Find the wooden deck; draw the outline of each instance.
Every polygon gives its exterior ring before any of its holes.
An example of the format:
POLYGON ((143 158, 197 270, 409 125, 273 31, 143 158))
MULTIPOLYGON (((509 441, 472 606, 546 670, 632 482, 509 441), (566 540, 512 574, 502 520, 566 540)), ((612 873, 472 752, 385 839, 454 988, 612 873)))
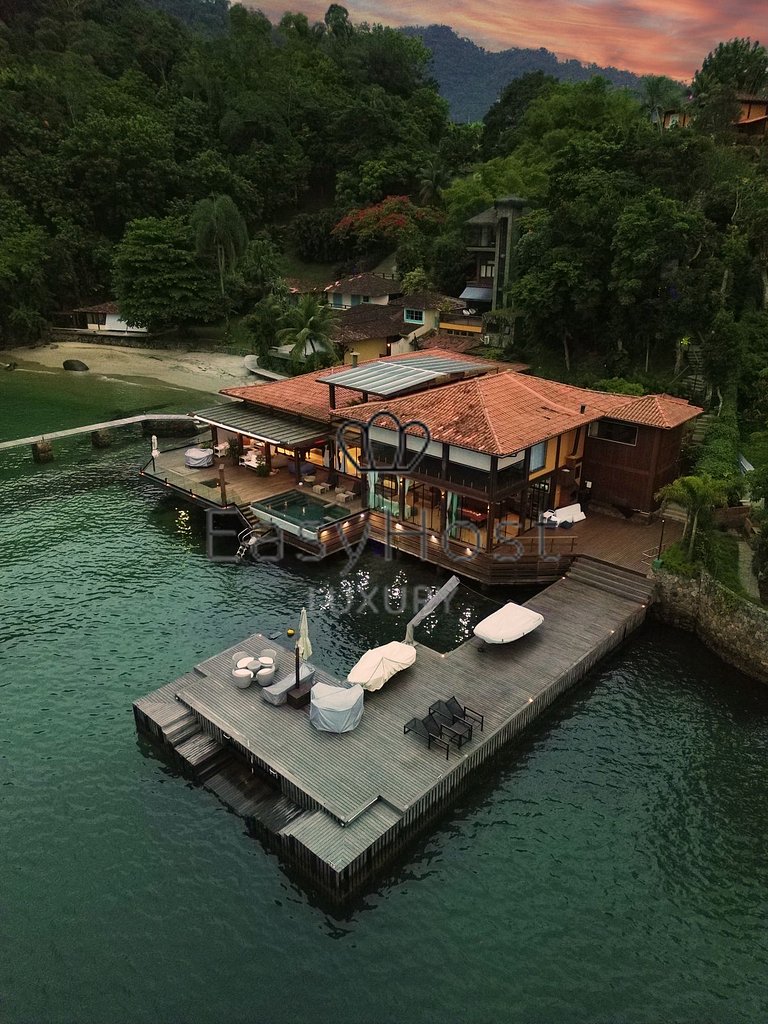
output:
MULTIPOLYGON (((307 709, 268 706, 257 687, 239 691, 231 685, 232 654, 239 649, 255 656, 275 643, 258 634, 209 660, 134 705, 138 727, 159 733, 152 724, 174 704, 194 714, 204 731, 239 754, 245 773, 250 766, 272 780, 279 798, 294 808, 271 838, 283 855, 330 891, 343 895, 355 888, 458 794, 475 769, 531 722, 644 620, 651 585, 627 573, 627 597, 604 591, 600 586, 563 578, 527 603, 546 619, 539 630, 511 646, 482 650, 470 640, 445 656, 419 644, 415 665, 394 678, 381 692, 366 694, 364 718, 357 730, 342 736, 319 732, 311 726, 307 709), (485 716, 484 732, 476 728, 472 740, 446 758, 443 751, 428 748, 416 735, 403 735, 403 725, 413 717, 424 717, 433 701, 453 696, 485 716)), ((278 675, 292 670, 293 653, 280 649, 278 675)), ((318 671, 316 681, 332 681, 325 672, 318 671)))
MULTIPOLYGON (((602 514, 598 512, 590 512, 585 520, 572 528, 571 532, 575 539, 575 550, 577 554, 586 554, 646 575, 650 572, 651 563, 656 556, 661 538, 661 524, 660 520, 646 521, 602 514)), ((668 519, 664 525, 663 545, 665 549, 682 537, 682 523, 668 519)))
MULTIPOLYGON (((296 477, 286 468, 279 469, 272 475, 262 478, 252 469, 233 464, 229 458, 215 459, 212 466, 203 468, 190 468, 185 466, 184 457, 185 448, 177 448, 164 451, 144 468, 143 475, 187 494, 193 499, 199 498, 209 505, 222 505, 221 491, 219 485, 219 464, 223 463, 227 505, 241 505, 263 500, 296 488, 296 477)), ((359 497, 348 504, 350 516, 360 511, 361 503, 359 497)), ((329 491, 325 496, 315 496, 331 504, 335 504, 333 491, 329 491)), ((311 493, 311 485, 303 484, 304 488, 311 493)))

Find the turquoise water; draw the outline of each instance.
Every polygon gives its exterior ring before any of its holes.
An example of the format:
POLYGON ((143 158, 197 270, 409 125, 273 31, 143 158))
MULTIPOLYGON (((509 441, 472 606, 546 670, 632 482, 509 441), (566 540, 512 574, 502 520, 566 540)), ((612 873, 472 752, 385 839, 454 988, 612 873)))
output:
MULTIPOLYGON (((408 584, 436 584, 434 572, 406 560, 389 563, 370 553, 344 578, 338 564, 241 567, 207 562, 200 519, 135 476, 146 442, 134 440, 95 454, 84 441, 68 443, 53 466, 33 467, 26 452, 0 455, 0 823, 0 1021, 17 1022, 425 1022, 762 1021, 768 1012, 766 981, 768 692, 720 663, 690 636, 656 626, 648 627, 498 761, 448 815, 351 908, 335 914, 300 887, 215 799, 170 772, 135 735, 130 701, 255 629, 280 630, 308 604, 318 661, 339 672, 368 644, 401 636, 404 617, 384 614, 383 597, 408 601, 408 584), (374 607, 359 608, 362 592, 374 587, 374 607)), ((48 428, 77 413, 58 397, 59 378, 30 387, 9 421, 8 382, 0 374, 0 437, 48 428)), ((490 607, 486 599, 463 588, 446 619, 427 628, 435 646, 450 646, 490 607)), ((121 405, 120 385, 101 382, 88 413, 121 405)))

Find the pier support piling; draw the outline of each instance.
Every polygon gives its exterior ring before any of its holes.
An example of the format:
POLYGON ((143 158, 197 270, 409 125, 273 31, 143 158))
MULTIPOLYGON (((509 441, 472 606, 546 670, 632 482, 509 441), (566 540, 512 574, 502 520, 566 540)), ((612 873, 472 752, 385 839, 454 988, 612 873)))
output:
POLYGON ((33 460, 37 463, 46 463, 54 460, 53 448, 51 442, 44 439, 34 442, 31 446, 33 460))
POLYGON ((103 449, 110 447, 113 439, 110 431, 105 429, 101 429, 90 432, 91 443, 94 448, 103 449))

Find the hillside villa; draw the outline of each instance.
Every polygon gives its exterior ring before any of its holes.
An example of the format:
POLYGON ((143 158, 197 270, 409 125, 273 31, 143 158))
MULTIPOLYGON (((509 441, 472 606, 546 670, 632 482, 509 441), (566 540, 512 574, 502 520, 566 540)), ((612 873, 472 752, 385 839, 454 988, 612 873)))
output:
POLYGON ((453 351, 432 348, 314 372, 272 383, 225 389, 222 394, 234 400, 195 413, 196 421, 210 432, 208 465, 189 466, 183 449, 159 452, 142 474, 203 507, 238 509, 245 523, 279 528, 286 543, 319 558, 335 553, 363 534, 484 583, 542 582, 557 577, 580 552, 618 560, 640 570, 659 533, 646 525, 657 510, 656 491, 678 475, 684 426, 702 411, 684 400, 663 394, 640 397, 602 393, 522 374, 518 368, 453 351), (543 528, 544 512, 580 502, 587 518, 570 528, 543 528), (408 427, 401 439, 392 415, 408 427))

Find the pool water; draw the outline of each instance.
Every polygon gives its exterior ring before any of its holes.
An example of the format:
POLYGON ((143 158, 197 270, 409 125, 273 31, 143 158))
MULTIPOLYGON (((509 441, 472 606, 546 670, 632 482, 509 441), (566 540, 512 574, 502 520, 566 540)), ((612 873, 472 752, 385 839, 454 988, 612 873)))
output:
POLYGON ((297 526, 316 528, 338 521, 351 515, 350 508, 322 501, 319 497, 308 491, 294 489, 251 504, 255 512, 263 511, 279 517, 297 526))

